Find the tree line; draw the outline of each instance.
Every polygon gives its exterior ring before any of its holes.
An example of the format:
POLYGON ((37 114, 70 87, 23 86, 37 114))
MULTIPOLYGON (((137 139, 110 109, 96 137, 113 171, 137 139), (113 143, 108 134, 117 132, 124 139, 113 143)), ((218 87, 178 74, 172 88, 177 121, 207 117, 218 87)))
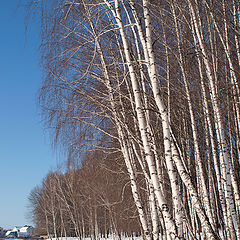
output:
POLYGON ((107 156, 97 151, 87 155, 82 161, 81 167, 73 168, 66 171, 51 171, 43 180, 41 184, 33 189, 29 196, 32 217, 36 227, 35 231, 36 235, 48 235, 48 237, 67 237, 72 236, 81 239, 85 237, 92 237, 98 240, 100 236, 105 237, 117 237, 123 235, 127 236, 140 235, 141 231, 135 206, 132 197, 126 169, 122 158, 112 154, 107 156), (110 158, 115 160, 110 164, 108 162, 110 158))
MULTIPOLYGON (((192 0, 95 0, 77 0, 73 1, 39 1, 42 25, 42 64, 45 75, 40 96, 40 101, 45 119, 56 144, 68 153, 68 171, 63 176, 56 174, 62 181, 67 176, 85 171, 84 158, 94 158, 95 174, 90 175, 93 179, 100 171, 101 160, 94 154, 103 154, 106 166, 114 167, 114 171, 120 172, 124 164, 125 180, 128 184, 128 199, 138 218, 130 228, 117 226, 114 232, 140 232, 146 240, 163 238, 170 239, 240 239, 240 206, 239 183, 240 178, 239 133, 240 129, 239 88, 240 55, 239 40, 239 1, 192 0), (121 155, 122 161, 121 165, 117 164, 121 155), (76 164, 82 159, 83 165, 76 164)), ((116 179, 109 176, 109 182, 113 181, 117 188, 124 195, 121 184, 115 184, 116 179)), ((96 208, 93 195, 88 209, 96 208)), ((77 194, 85 184, 79 184, 73 192, 77 194)), ((99 226, 100 221, 97 217, 90 226, 99 226)), ((113 230, 113 219, 106 224, 113 230)), ((79 211, 83 205, 79 202, 75 206, 79 211)), ((93 180, 86 177, 85 186, 93 180)), ((99 189, 104 192, 104 187, 93 191, 97 195, 99 189)), ((67 195, 71 202, 75 197, 67 195)), ((121 217, 117 215, 116 221, 121 221, 121 217)), ((94 216, 94 212, 86 217, 94 216)), ((128 218, 133 215, 129 212, 128 218)))

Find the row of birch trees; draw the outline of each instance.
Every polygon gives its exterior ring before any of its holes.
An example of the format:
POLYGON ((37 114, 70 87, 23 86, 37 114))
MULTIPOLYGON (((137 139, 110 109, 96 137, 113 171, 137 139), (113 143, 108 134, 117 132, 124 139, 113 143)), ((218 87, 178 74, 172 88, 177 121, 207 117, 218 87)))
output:
MULTIPOLYGON (((240 239, 240 195, 239 191, 240 173, 240 107, 239 77, 240 65, 240 52, 239 41, 240 21, 239 14, 240 2, 235 0, 65 0, 40 1, 42 21, 42 64, 45 76, 40 95, 40 101, 44 116, 56 143, 69 153, 70 163, 80 160, 82 152, 101 151, 106 154, 115 153, 121 154, 126 168, 133 198, 144 239, 148 240, 169 239, 240 239)), ((115 160, 109 157, 109 164, 115 160)))

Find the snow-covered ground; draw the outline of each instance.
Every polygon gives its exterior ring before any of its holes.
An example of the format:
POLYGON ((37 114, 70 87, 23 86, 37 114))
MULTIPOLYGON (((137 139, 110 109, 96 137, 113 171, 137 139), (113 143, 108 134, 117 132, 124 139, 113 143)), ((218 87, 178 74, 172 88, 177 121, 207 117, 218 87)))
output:
MULTIPOLYGON (((142 240, 142 239, 141 235, 140 237, 131 237, 121 236, 121 238, 118 237, 120 236, 109 236, 108 238, 102 237, 98 238, 101 240, 120 240, 118 239, 125 240, 142 240)), ((58 237, 60 238, 56 238, 46 239, 47 240, 80 240, 76 237, 58 237)), ((93 240, 93 238, 87 237, 85 238, 83 239, 85 240, 93 240)))
MULTIPOLYGON (((58 237, 60 238, 56 238, 44 239, 47 240, 80 240, 76 237, 58 237)), ((122 236, 121 235, 121 240, 142 240, 142 237, 128 237, 122 236)), ((109 236, 108 238, 100 237, 99 240, 119 240, 120 238, 117 236, 109 236)), ((12 238, 3 238, 3 240, 24 240, 26 239, 12 238)), ((87 237, 82 240, 93 240, 93 238, 87 237)))

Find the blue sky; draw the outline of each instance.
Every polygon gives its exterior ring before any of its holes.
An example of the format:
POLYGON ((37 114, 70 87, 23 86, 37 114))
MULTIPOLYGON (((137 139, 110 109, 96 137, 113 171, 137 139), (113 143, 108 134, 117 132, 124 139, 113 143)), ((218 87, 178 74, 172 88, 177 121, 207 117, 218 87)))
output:
POLYGON ((56 157, 52 150, 46 133, 45 133, 37 105, 37 93, 40 87, 42 74, 39 65, 39 56, 38 47, 40 42, 39 31, 39 27, 36 22, 30 25, 26 40, 25 36, 24 15, 24 10, 21 8, 16 10, 18 1, 14 0, 1 1, 0 16, 0 101, 0 227, 9 228, 20 225, 31 224, 27 217, 28 196, 31 190, 44 178, 48 171, 55 168, 56 164, 56 157))

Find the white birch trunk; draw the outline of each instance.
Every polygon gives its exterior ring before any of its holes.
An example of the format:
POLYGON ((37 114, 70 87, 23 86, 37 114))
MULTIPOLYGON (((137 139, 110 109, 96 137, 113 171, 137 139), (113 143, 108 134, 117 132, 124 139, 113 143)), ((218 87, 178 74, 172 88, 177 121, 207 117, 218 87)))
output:
MULTIPOLYGON (((225 197, 227 201, 227 206, 229 203, 229 208, 231 212, 231 217, 233 222, 236 222, 236 213, 234 209, 232 193, 231 189, 230 176, 230 171, 228 151, 224 134, 224 130, 220 114, 220 109, 219 111, 217 96, 216 92, 213 78, 205 49, 199 29, 198 22, 192 5, 190 1, 188 1, 191 15, 197 37, 197 39, 199 43, 200 49, 203 55, 203 59, 206 69, 206 73, 209 81, 210 93, 210 94, 212 101, 214 113, 216 129, 217 129, 218 142, 220 150, 220 156, 222 175, 223 180, 225 187, 225 197)), ((230 218, 229 221, 231 221, 230 218)))
POLYGON ((149 144, 147 135, 147 131, 146 127, 147 127, 146 119, 144 113, 142 109, 142 104, 138 84, 133 66, 130 56, 128 45, 121 18, 119 6, 119 2, 116 0, 115 3, 115 10, 109 2, 105 1, 105 2, 111 10, 119 27, 120 34, 122 39, 124 51, 126 59, 127 64, 129 69, 130 79, 131 79, 135 102, 136 106, 136 110, 141 138, 142 139, 144 152, 146 156, 146 159, 150 173, 151 179, 158 202, 163 215, 166 226, 166 229, 168 233, 172 238, 176 238, 177 236, 175 225, 170 214, 168 206, 161 192, 159 183, 156 170, 154 163, 154 157, 149 144))
MULTIPOLYGON (((215 143, 214 134, 212 129, 213 129, 210 117, 209 109, 207 101, 207 97, 203 80, 202 66, 199 54, 197 52, 197 57, 199 68, 199 72, 201 83, 201 89, 203 97, 203 109, 207 123, 209 132, 212 149, 214 167, 216 174, 218 190, 220 199, 220 203, 222 208, 223 214, 223 221, 225 222, 225 226, 228 226, 227 220, 226 207, 223 191, 222 187, 222 183, 220 170, 218 164, 218 160, 215 143)), ((193 33, 194 42, 195 44, 198 52, 198 46, 195 34, 193 33)), ((191 20, 192 27, 194 28, 193 23, 191 20)), ((210 42, 211 44, 211 40, 210 38, 210 42)))
POLYGON ((196 164, 197 172, 197 178, 199 178, 199 189, 202 194, 203 194, 202 198, 203 198, 204 207, 206 210, 207 218, 208 216, 211 225, 213 226, 213 219, 210 207, 210 205, 208 193, 205 181, 203 170, 202 160, 200 156, 199 146, 198 141, 198 135, 194 117, 193 109, 191 101, 190 93, 186 75, 185 72, 183 60, 182 51, 180 45, 181 40, 180 39, 180 32, 176 15, 175 10, 174 3, 173 1, 172 7, 172 11, 174 19, 176 31, 178 47, 179 58, 179 62, 182 73, 184 84, 185 86, 186 96, 188 104, 191 122, 194 146, 194 152, 196 164))
POLYGON ((180 194, 177 182, 176 170, 173 164, 172 155, 171 144, 171 140, 169 126, 169 121, 168 112, 160 98, 160 93, 158 87, 155 65, 155 61, 152 46, 151 27, 150 14, 148 8, 149 1, 143 0, 143 4, 144 16, 146 32, 146 41, 143 40, 143 36, 141 37, 144 50, 145 48, 145 54, 146 60, 148 63, 148 71, 152 87, 155 100, 158 106, 161 105, 161 110, 162 124, 164 143, 165 159, 172 190, 172 194, 176 224, 178 232, 178 236, 181 237, 183 236, 183 216, 181 208, 180 194))
MULTIPOLYGON (((125 161, 128 171, 131 183, 131 187, 134 200, 135 203, 139 214, 139 216, 144 233, 144 237, 145 236, 147 240, 150 240, 151 238, 147 222, 147 218, 142 204, 141 199, 139 195, 137 186, 136 182, 136 178, 135 173, 131 164, 129 153, 127 149, 128 149, 128 145, 127 147, 123 141, 122 142, 122 148, 125 160, 125 161)), ((122 137, 124 136, 119 136, 122 137)))
MULTIPOLYGON (((95 36, 96 40, 97 49, 101 59, 101 62, 105 79, 105 83, 109 92, 109 96, 111 105, 112 107, 115 120, 117 127, 119 138, 120 143, 125 162, 129 175, 131 184, 131 188, 133 196, 133 198, 139 214, 139 218, 143 229, 143 232, 146 238, 146 240, 150 240, 150 233, 148 227, 147 220, 138 190, 136 180, 135 174, 131 164, 130 159, 129 153, 127 149, 126 142, 124 139, 124 134, 121 127, 121 123, 118 120, 117 114, 118 115, 115 105, 115 102, 113 94, 113 91, 111 86, 107 68, 101 48, 101 47, 96 34, 95 35, 94 27, 91 21, 90 14, 89 16, 89 21, 93 32, 95 36)), ((86 4, 84 9, 88 10, 86 4)))
POLYGON ((153 185, 152 185, 150 177, 147 171, 146 165, 144 161, 143 151, 140 148, 141 156, 139 155, 134 142, 132 140, 132 147, 134 151, 136 157, 142 169, 146 183, 149 192, 148 196, 149 198, 150 212, 152 224, 152 234, 153 240, 157 240, 159 237, 159 230, 158 217, 157 208, 154 191, 153 185))
MULTIPOLYGON (((143 1, 144 5, 144 11, 146 11, 145 16, 146 36, 146 40, 149 57, 150 72, 150 76, 154 97, 155 100, 160 112, 162 119, 163 130, 164 138, 165 156, 168 156, 171 151, 171 147, 170 140, 171 142, 170 130, 166 108, 163 103, 161 99, 159 89, 158 91, 158 86, 155 65, 154 56, 152 47, 151 36, 151 30, 149 22, 149 14, 147 5, 148 3, 147 1, 143 1)), ((198 209, 198 213, 200 220, 202 224, 206 229, 209 239, 216 239, 218 238, 214 233, 207 219, 199 201, 196 191, 192 185, 191 180, 184 167, 179 157, 179 154, 177 150, 175 145, 173 144, 172 154, 173 154, 174 161, 178 169, 178 171, 184 183, 188 188, 190 193, 193 200, 194 207, 198 209)))

